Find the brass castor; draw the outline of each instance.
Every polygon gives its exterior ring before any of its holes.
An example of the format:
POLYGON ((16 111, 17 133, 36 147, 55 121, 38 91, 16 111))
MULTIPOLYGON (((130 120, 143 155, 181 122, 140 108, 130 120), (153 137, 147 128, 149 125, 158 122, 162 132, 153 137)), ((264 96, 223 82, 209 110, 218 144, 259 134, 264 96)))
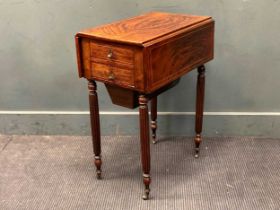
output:
POLYGON ((144 195, 142 197, 143 200, 149 200, 149 195, 150 191, 149 187, 146 186, 146 188, 144 192, 144 195))
POLYGON ((197 158, 199 157, 199 148, 195 148, 195 153, 194 157, 197 158))
POLYGON ((201 141, 201 135, 199 134, 197 134, 195 138, 195 153, 194 157, 197 158, 199 157, 200 148, 199 148, 201 141))
POLYGON ((157 143, 156 135, 154 134, 152 134, 152 143, 155 144, 157 143))
POLYGON ((97 179, 100 179, 98 180, 102 179, 101 172, 101 170, 96 170, 96 175, 97 179))
POLYGON ((153 144, 156 144, 157 143, 156 134, 157 124, 156 120, 152 120, 151 122, 152 136, 152 140, 153 144))
POLYGON ((143 180, 145 187, 144 195, 142 197, 143 200, 148 200, 149 198, 150 190, 149 186, 151 182, 151 179, 149 174, 143 174, 143 180))
POLYGON ((95 160, 94 161, 96 168, 96 173, 97 179, 101 179, 101 163, 102 165, 101 157, 99 156, 95 156, 95 160))

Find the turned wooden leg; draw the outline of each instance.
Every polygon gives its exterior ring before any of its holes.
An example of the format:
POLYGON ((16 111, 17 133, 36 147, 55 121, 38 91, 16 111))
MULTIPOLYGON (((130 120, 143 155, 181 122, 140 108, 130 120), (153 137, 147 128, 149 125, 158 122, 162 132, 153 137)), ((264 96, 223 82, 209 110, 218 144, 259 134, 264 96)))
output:
POLYGON ((195 141, 195 157, 198 158, 199 154, 199 147, 202 139, 201 136, 203 120, 203 113, 204 99, 205 81, 205 69, 204 65, 198 67, 197 87, 196 104, 196 110, 195 129, 196 134, 195 141))
POLYGON ((149 124, 148 105, 147 107, 148 100, 144 95, 140 95, 139 98, 139 110, 140 128, 141 158, 143 174, 143 180, 145 187, 145 189, 144 194, 142 198, 145 200, 149 199, 150 188, 149 187, 151 181, 150 172, 150 153, 149 132, 149 124))
POLYGON ((154 145, 157 141, 156 137, 157 121, 157 96, 155 96, 155 97, 151 99, 151 126, 152 134, 152 138, 154 145))
POLYGON ((100 124, 99 115, 98 98, 96 90, 96 82, 91 80, 90 79, 88 84, 89 96, 90 113, 91 125, 92 137, 94 156, 94 161, 96 168, 97 178, 100 179, 101 179, 101 163, 102 165, 101 156, 101 151, 100 132, 100 124))

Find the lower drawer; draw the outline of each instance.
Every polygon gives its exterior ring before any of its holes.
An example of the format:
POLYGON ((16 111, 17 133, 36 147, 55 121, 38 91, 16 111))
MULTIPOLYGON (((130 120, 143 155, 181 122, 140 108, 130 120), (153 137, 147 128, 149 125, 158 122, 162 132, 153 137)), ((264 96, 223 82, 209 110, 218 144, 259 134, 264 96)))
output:
POLYGON ((114 84, 120 84, 133 87, 134 86, 134 82, 133 73, 131 69, 125 69, 100 63, 92 62, 91 63, 91 73, 93 77, 99 80, 108 82, 114 84))

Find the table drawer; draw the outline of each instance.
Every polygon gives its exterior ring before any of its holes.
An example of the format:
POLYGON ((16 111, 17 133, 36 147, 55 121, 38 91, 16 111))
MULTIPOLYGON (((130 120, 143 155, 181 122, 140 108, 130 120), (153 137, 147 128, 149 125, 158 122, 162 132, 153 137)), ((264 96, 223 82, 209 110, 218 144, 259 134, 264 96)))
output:
POLYGON ((131 86, 135 86, 134 85, 133 73, 131 69, 127 69, 119 67, 122 65, 114 66, 112 66, 102 63, 91 62, 91 72, 93 77, 103 81, 106 81, 115 84, 119 84, 131 86))
POLYGON ((100 59, 115 62, 125 63, 129 64, 133 64, 134 60, 134 53, 132 49, 125 47, 120 47, 108 44, 101 44, 93 42, 91 42, 91 58, 94 60, 98 60, 100 59))

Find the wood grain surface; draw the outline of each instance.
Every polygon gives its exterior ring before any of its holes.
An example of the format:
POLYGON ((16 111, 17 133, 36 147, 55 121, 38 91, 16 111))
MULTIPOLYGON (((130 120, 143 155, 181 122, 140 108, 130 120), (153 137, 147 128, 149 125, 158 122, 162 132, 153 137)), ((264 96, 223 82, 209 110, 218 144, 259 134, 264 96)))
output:
POLYGON ((101 146, 100 127, 99 109, 98 100, 97 89, 96 82, 90 79, 88 83, 89 97, 90 119, 91 121, 92 141, 93 143, 94 161, 96 168, 96 174, 98 179, 102 178, 101 177, 101 163, 102 165, 101 156, 101 146))
POLYGON ((197 97, 196 104, 196 118, 195 157, 198 157, 199 147, 201 139, 203 112, 204 96, 205 71, 204 64, 214 58, 214 21, 211 17, 152 12, 132 18, 90 29, 81 32, 76 35, 77 60, 80 77, 86 77, 89 81, 89 89, 90 107, 93 141, 95 157, 95 163, 97 170, 97 177, 101 178, 101 153, 98 102, 95 80, 103 82, 106 86, 113 103, 125 107, 132 108, 139 107, 141 158, 143 174, 143 181, 145 188, 143 199, 149 199, 151 178, 150 175, 150 146, 148 101, 151 99, 151 126, 153 141, 156 141, 157 99, 158 95, 177 84, 181 77, 193 69, 198 67, 197 97))
POLYGON ((149 67, 147 71, 148 77, 147 91, 150 92, 155 90, 163 86, 167 83, 172 81, 180 77, 199 65, 203 64, 214 58, 213 57, 214 29, 214 23, 210 22, 201 27, 195 29, 190 32, 183 33, 178 36, 155 44, 148 47, 149 67))
POLYGON ((177 14, 158 12, 151 12, 145 14, 134 17, 98 27, 84 30, 85 31, 80 32, 81 35, 86 36, 93 37, 98 39, 115 41, 127 43, 141 44, 184 28, 189 27, 200 22, 201 22, 211 18, 207 16, 200 16, 177 14))
POLYGON ((186 15, 157 12, 152 12, 146 14, 114 23, 105 25, 81 32, 76 35, 77 56, 79 72, 79 76, 103 82, 111 85, 115 85, 137 91, 144 94, 150 94, 158 89, 179 78, 191 70, 213 59, 214 49, 214 22, 211 17, 186 15))

